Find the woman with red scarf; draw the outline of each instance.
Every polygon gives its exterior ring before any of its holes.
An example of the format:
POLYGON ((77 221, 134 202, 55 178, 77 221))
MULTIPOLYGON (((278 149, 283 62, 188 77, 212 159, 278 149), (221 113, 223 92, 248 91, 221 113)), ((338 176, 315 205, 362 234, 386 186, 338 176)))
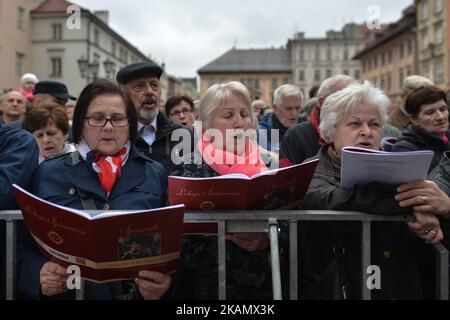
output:
MULTIPOLYGON (((200 101, 199 116, 203 129, 197 144, 197 150, 185 157, 184 163, 173 168, 169 175, 189 177, 210 177, 236 173, 244 174, 250 177, 258 173, 268 170, 261 156, 265 154, 254 141, 254 135, 256 126, 249 93, 245 86, 238 82, 223 83, 211 86, 200 101)), ((226 235, 226 246, 227 286, 226 295, 227 299, 272 299, 271 276, 268 255, 268 240, 265 233, 237 233, 226 235)), ((181 266, 177 273, 175 294, 180 298, 184 297, 192 299, 217 299, 218 295, 217 264, 217 236, 185 236, 183 245, 181 266)))
MULTIPOLYGON (((133 144, 137 136, 137 116, 134 106, 116 84, 105 80, 90 83, 82 92, 75 107, 73 125, 73 138, 78 147, 76 152, 43 162, 33 180, 31 192, 43 199, 60 205, 77 209, 135 210, 157 208, 165 205, 167 197, 167 177, 163 166, 139 153, 133 144), (88 202, 95 208, 85 208, 88 202)), ((19 233, 18 254, 20 277, 18 290, 28 298, 37 298, 70 299, 75 297, 75 290, 68 290, 66 283, 68 275, 65 268, 49 260, 38 251, 26 228, 23 224, 19 233)), ((132 282, 116 282, 101 285, 86 280, 85 299, 160 299, 170 287, 171 278, 165 274, 142 270, 139 274, 139 278, 132 282)))

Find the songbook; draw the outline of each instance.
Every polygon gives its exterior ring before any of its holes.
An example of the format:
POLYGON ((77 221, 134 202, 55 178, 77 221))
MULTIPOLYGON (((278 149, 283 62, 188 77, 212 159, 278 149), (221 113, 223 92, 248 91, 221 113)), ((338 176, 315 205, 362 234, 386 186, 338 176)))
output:
POLYGON ((183 204, 190 210, 285 210, 298 208, 308 188, 318 163, 317 159, 300 164, 260 173, 251 177, 241 174, 232 174, 213 177, 197 178, 169 176, 169 201, 170 205, 183 204))
POLYGON ((82 278, 99 283, 137 278, 139 271, 146 270, 156 271, 167 274, 176 270, 180 255, 180 241, 183 228, 183 223, 185 207, 181 205, 146 210, 122 211, 106 211, 95 214, 58 205, 39 198, 16 185, 12 185, 20 208, 29 231, 36 242, 40 251, 52 261, 66 267, 76 264, 80 269, 82 278))
POLYGON ((351 188, 355 185, 363 185, 372 182, 380 182, 392 185, 398 185, 415 181, 426 179, 427 175, 434 153, 432 150, 426 150, 402 152, 393 152, 379 151, 354 147, 346 147, 342 149, 341 164, 341 187, 346 189, 351 188))

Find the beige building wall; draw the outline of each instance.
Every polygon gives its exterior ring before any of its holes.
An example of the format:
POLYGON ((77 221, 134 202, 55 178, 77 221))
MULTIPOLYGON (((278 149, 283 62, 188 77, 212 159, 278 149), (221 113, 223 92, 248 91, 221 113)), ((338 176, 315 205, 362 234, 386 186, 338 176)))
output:
POLYGON ((44 0, 0 0, 0 67, 1 71, 0 82, 0 90, 9 89, 18 89, 20 86, 20 79, 22 74, 28 72, 35 72, 32 61, 32 50, 31 39, 32 23, 29 12, 35 8, 44 0))
POLYGON ((249 89, 252 100, 262 99, 267 104, 272 104, 274 91, 280 86, 284 84, 291 83, 291 73, 228 73, 226 74, 201 74, 200 95, 203 95, 210 86, 218 82, 239 81, 245 85, 249 89))
POLYGON ((448 90, 450 86, 449 66, 449 57, 450 43, 448 27, 448 22, 450 18, 450 9, 448 1, 444 0, 417 0, 417 33, 419 69, 420 74, 429 78, 439 87, 443 90, 448 90))
POLYGON ((403 79, 412 74, 417 74, 417 57, 415 33, 411 30, 396 37, 381 46, 370 51, 360 57, 361 67, 362 72, 361 76, 362 80, 368 80, 381 87, 389 97, 394 98, 400 96, 403 79))

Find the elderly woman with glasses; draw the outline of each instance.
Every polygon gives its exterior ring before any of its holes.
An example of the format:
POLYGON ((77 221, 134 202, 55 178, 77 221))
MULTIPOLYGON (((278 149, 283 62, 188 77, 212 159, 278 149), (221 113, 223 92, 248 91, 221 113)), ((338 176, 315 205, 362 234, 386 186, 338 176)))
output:
MULTIPOLYGON (((139 153, 134 145, 137 134, 137 116, 134 106, 117 85, 105 80, 90 83, 82 92, 75 107, 73 126, 73 136, 78 148, 76 152, 43 162, 33 180, 31 192, 43 199, 60 205, 77 209, 135 210, 157 208, 165 205, 167 196, 167 177, 163 166, 139 153)), ((19 291, 29 298, 51 297, 56 298, 74 298, 74 290, 69 291, 66 284, 67 277, 66 268, 49 260, 39 252, 24 225, 19 233, 18 257, 20 274, 19 291)), ((136 280, 131 282, 115 282, 101 285, 86 281, 86 299, 128 299, 133 298, 160 299, 170 286, 171 280, 169 276, 156 272, 142 270, 136 280)))
MULTIPOLYGON (((317 210, 335 210, 358 211, 370 214, 389 215, 414 215, 415 221, 411 221, 406 224, 399 222, 372 222, 372 237, 371 264, 379 267, 381 283, 372 293, 373 299, 418 299, 422 297, 422 289, 413 241, 417 236, 429 243, 436 243, 443 239, 443 234, 437 214, 445 214, 444 210, 440 212, 421 207, 416 201, 422 198, 418 194, 425 192, 437 196, 433 201, 435 205, 445 195, 432 181, 422 181, 400 186, 392 186, 381 183, 370 183, 347 189, 340 188, 341 174, 341 152, 344 147, 357 147, 375 150, 380 150, 380 142, 387 116, 386 111, 390 101, 381 91, 368 82, 361 84, 353 84, 327 98, 321 110, 321 134, 326 143, 320 150, 318 156, 320 161, 302 205, 302 209, 317 210)), ((299 269, 300 291, 305 299, 361 299, 361 223, 351 222, 304 222, 299 223, 301 240, 299 269)))

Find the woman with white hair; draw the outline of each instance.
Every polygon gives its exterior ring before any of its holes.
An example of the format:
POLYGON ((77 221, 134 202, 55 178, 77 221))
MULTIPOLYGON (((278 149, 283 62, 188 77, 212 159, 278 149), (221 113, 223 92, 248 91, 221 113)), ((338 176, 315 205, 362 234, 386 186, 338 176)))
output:
POLYGON ((35 84, 39 81, 35 74, 27 73, 21 77, 21 87, 18 91, 30 102, 32 102, 34 97, 33 96, 33 91, 35 84))
MULTIPOLYGON (((386 110, 390 100, 381 91, 368 82, 362 84, 352 84, 346 88, 328 97, 321 110, 320 132, 326 143, 320 150, 318 156, 320 161, 306 196, 301 209, 359 211, 371 214, 390 215, 413 214, 412 206, 419 197, 413 188, 391 186, 380 183, 372 183, 343 190, 340 185, 341 150, 348 146, 379 150, 383 128, 386 122, 386 110)), ((360 224, 355 222, 301 222, 300 227, 303 242, 300 251, 300 291, 305 299, 361 299, 361 273, 360 224)), ((423 213, 414 212, 415 222, 402 223, 384 222, 373 223, 372 240, 371 263, 380 267, 381 273, 381 288, 372 291, 372 299, 417 299, 422 297, 420 280, 415 258, 415 253, 411 246, 411 240, 415 235, 430 243, 436 243, 444 238, 439 221, 436 216, 425 210, 423 213)), ((426 187, 431 191, 436 185, 426 187)))
MULTIPOLYGON (((169 175, 189 177, 212 177, 226 174, 237 173, 245 174, 250 177, 268 169, 261 157, 259 148, 254 141, 254 129, 256 125, 249 93, 245 86, 238 82, 229 82, 222 84, 216 84, 209 88, 200 101, 199 118, 203 127, 197 146, 197 150, 186 156, 183 163, 173 168, 169 175)), ((226 235, 227 299, 272 299, 272 294, 270 268, 268 250, 268 240, 265 233, 238 233, 226 235)), ((185 236, 181 256, 181 265, 177 273, 175 287, 176 297, 194 299, 217 299, 218 295, 217 253, 217 237, 196 235, 194 236, 185 236)))

